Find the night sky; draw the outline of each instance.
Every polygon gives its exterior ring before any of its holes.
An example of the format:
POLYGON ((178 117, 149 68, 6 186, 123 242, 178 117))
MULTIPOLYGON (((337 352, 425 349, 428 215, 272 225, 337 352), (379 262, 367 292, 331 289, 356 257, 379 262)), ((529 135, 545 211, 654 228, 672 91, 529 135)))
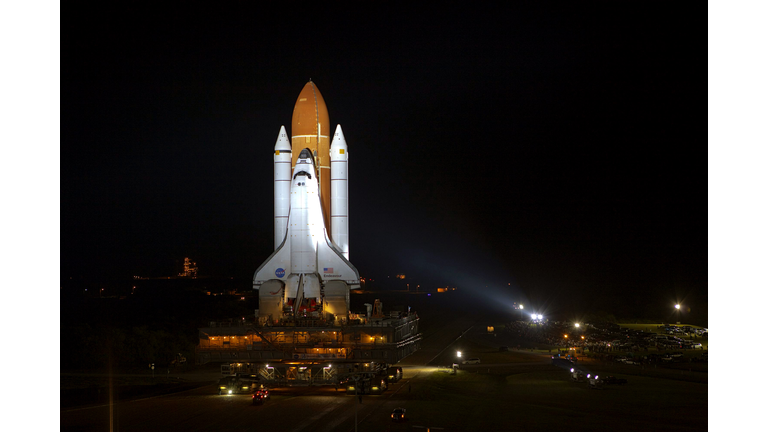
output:
POLYGON ((61 22, 61 277, 173 276, 176 262, 188 256, 199 264, 201 275, 248 279, 272 251, 272 152, 281 124, 289 130, 296 97, 311 77, 327 102, 332 128, 341 123, 350 151, 350 259, 364 277, 382 282, 400 272, 423 287, 454 286, 503 307, 520 300, 550 313, 579 314, 607 311, 637 318, 682 301, 706 321, 707 297, 707 148, 703 137, 707 122, 707 45, 687 3, 614 2, 520 7, 392 7, 363 5, 356 10, 310 9, 297 5, 267 9, 242 2, 229 6, 176 4, 175 9, 140 8, 130 4, 101 4, 87 15, 73 14, 61 22))

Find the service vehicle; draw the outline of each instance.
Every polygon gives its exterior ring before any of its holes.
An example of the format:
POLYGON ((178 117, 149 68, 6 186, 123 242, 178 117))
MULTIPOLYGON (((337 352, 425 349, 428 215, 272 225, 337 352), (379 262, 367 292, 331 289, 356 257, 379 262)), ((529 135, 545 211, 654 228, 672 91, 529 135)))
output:
POLYGON ((240 379, 238 376, 230 376, 220 379, 218 385, 219 395, 226 394, 250 393, 251 388, 251 383, 252 382, 240 379))
POLYGON ((583 382, 584 380, 584 374, 580 371, 573 368, 571 368, 571 380, 575 382, 583 382))
POLYGON ((270 394, 268 389, 262 386, 255 391, 252 395, 252 404, 256 405, 260 405, 270 398, 270 394))
POLYGON ((391 415, 391 419, 394 421, 401 421, 405 420, 405 414, 406 410, 403 408, 399 407, 394 409, 391 415))
POLYGON ((472 358, 462 361, 462 365, 480 364, 480 359, 478 358, 472 358))
POLYGON ((588 388, 591 389, 602 389, 603 387, 603 383, 596 374, 594 377, 589 374, 587 375, 588 383, 588 388))
POLYGON ((402 369, 401 367, 389 367, 387 370, 387 375, 389 384, 390 383, 395 383, 401 379, 402 379, 403 374, 402 369))

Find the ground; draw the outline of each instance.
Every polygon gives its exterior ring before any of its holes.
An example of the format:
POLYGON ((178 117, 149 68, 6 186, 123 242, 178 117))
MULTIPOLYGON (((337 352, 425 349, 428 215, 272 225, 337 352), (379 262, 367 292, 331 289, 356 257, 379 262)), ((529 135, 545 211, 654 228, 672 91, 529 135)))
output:
POLYGON ((674 367, 646 367, 626 365, 585 356, 578 364, 582 369, 601 375, 612 375, 627 379, 627 385, 607 385, 601 390, 590 390, 585 383, 572 382, 567 368, 554 366, 547 346, 500 352, 499 346, 517 346, 516 340, 487 334, 485 326, 450 317, 438 325, 426 326, 422 350, 403 360, 404 378, 381 396, 365 396, 361 405, 354 398, 332 388, 273 388, 271 399, 261 406, 251 406, 249 395, 217 396, 214 384, 219 374, 215 367, 179 369, 179 376, 114 374, 112 384, 123 389, 113 406, 108 405, 105 377, 86 374, 62 374, 61 430, 102 430, 112 422, 123 431, 146 431, 174 429, 183 426, 184 430, 247 430, 252 425, 288 431, 353 431, 356 411, 359 431, 409 431, 421 428, 450 431, 484 431, 491 430, 550 431, 562 429, 570 431, 698 431, 707 429, 708 393, 706 364, 680 363, 674 367), (68 391, 75 386, 102 389, 90 407, 71 408, 68 391), (453 375, 448 367, 460 348, 466 358, 479 357, 482 364, 463 366, 453 375), (407 408, 406 421, 393 423, 389 416, 395 407, 407 408), (181 392, 164 395, 175 388, 181 392))

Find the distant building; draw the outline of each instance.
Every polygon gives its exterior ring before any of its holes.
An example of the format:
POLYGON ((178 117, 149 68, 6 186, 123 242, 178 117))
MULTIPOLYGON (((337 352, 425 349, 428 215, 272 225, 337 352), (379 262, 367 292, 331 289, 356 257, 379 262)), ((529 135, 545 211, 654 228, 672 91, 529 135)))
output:
POLYGON ((178 275, 181 277, 187 277, 196 278, 197 276, 198 268, 196 263, 191 261, 187 256, 184 260, 183 272, 178 275))

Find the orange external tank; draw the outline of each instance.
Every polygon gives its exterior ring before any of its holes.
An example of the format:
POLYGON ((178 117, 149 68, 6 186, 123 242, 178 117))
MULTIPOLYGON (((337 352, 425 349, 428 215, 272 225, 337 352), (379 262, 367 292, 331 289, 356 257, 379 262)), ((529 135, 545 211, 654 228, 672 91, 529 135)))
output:
POLYGON ((299 154, 304 148, 308 148, 312 151, 317 169, 317 176, 324 221, 327 233, 331 234, 330 217, 331 194, 330 159, 330 125, 327 107, 323 98, 315 84, 310 80, 301 91, 294 107, 291 131, 291 148, 292 156, 291 173, 295 166, 299 154))

